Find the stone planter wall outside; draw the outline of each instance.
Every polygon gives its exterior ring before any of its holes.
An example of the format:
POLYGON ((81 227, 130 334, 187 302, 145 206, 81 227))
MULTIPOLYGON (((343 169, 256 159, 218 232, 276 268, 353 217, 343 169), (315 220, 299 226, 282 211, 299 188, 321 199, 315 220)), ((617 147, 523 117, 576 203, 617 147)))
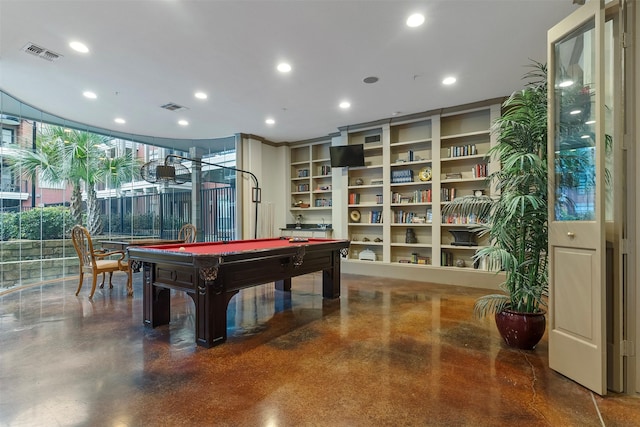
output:
POLYGON ((71 240, 64 240, 47 240, 43 241, 27 240, 20 240, 0 242, 0 291, 10 288, 22 286, 44 281, 61 278, 67 276, 78 276, 79 268, 78 259, 71 240))

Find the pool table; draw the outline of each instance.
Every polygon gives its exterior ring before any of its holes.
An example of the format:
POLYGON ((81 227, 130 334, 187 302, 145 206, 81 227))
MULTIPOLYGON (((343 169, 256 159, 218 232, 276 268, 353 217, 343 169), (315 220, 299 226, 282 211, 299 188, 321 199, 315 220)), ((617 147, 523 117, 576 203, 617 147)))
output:
POLYGON ((341 256, 346 256, 349 245, 349 240, 313 238, 269 238, 236 241, 145 246, 130 246, 128 250, 131 261, 141 262, 143 274, 143 312, 145 325, 151 328, 170 323, 170 289, 185 291, 195 302, 195 341, 200 346, 211 347, 225 342, 227 337, 227 306, 232 297, 241 289, 275 281, 276 290, 291 291, 291 277, 323 271, 323 297, 331 299, 340 297, 340 268, 341 256))

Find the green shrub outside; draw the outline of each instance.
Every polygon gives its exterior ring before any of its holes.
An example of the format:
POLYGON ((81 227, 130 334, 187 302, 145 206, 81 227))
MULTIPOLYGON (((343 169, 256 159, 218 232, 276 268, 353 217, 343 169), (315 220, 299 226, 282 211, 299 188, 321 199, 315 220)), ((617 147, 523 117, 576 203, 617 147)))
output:
MULTIPOLYGON (((46 207, 37 208, 17 213, 0 213, 0 240, 5 241, 12 239, 44 240, 68 238, 71 229, 74 225, 68 208, 64 207, 46 207)), ((158 215, 153 213, 146 213, 133 216, 125 215, 121 223, 119 215, 112 215, 109 219, 108 215, 102 215, 103 224, 108 225, 104 230, 113 233, 148 235, 161 228, 158 215)), ((168 217, 163 220, 163 229, 172 230, 178 230, 183 224, 184 220, 178 218, 168 217)))
POLYGON ((33 209, 16 214, 11 214, 14 216, 13 223, 9 237, 31 240, 38 240, 61 239, 69 236, 70 229, 74 225, 68 208, 62 207, 47 207, 33 209))
POLYGON ((17 236, 17 227, 16 223, 17 219, 17 215, 13 213, 2 213, 0 216, 0 240, 4 241, 8 240, 17 236))

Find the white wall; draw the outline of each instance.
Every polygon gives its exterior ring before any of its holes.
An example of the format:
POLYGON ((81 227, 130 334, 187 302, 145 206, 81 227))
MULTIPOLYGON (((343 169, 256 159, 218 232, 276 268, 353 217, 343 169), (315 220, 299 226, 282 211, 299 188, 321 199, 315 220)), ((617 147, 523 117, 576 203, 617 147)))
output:
MULTIPOLYGON (((286 218, 286 200, 287 192, 283 191, 284 183, 289 180, 285 175, 289 165, 288 147, 284 146, 275 147, 264 143, 259 140, 248 137, 242 137, 242 169, 252 172, 257 176, 261 190, 261 202, 258 206, 258 238, 279 237, 279 228, 286 218)), ((245 179, 243 187, 243 197, 244 204, 242 218, 243 224, 251 224, 251 227, 246 227, 243 232, 243 239, 253 238, 253 234, 255 219, 255 205, 251 201, 251 193, 252 181, 245 179)))

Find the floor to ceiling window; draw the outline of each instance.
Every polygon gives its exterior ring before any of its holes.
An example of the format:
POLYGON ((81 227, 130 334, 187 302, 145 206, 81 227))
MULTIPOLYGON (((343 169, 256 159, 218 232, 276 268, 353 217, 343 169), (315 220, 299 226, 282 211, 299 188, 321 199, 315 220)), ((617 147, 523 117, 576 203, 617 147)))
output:
POLYGON ((231 170, 236 164, 235 137, 207 140, 208 152, 201 153, 200 162, 189 159, 189 153, 174 150, 170 140, 147 138, 141 142, 138 137, 91 127, 61 119, 22 103, 8 94, 0 92, 0 292, 9 288, 78 274, 78 263, 68 231, 76 224, 85 225, 97 242, 122 236, 175 238, 182 224, 197 222, 199 239, 206 241, 234 239, 239 231, 236 216, 236 174, 231 170), (176 182, 156 178, 156 166, 171 162, 181 177, 176 182), (200 203, 194 214, 192 206, 194 191, 200 203))

